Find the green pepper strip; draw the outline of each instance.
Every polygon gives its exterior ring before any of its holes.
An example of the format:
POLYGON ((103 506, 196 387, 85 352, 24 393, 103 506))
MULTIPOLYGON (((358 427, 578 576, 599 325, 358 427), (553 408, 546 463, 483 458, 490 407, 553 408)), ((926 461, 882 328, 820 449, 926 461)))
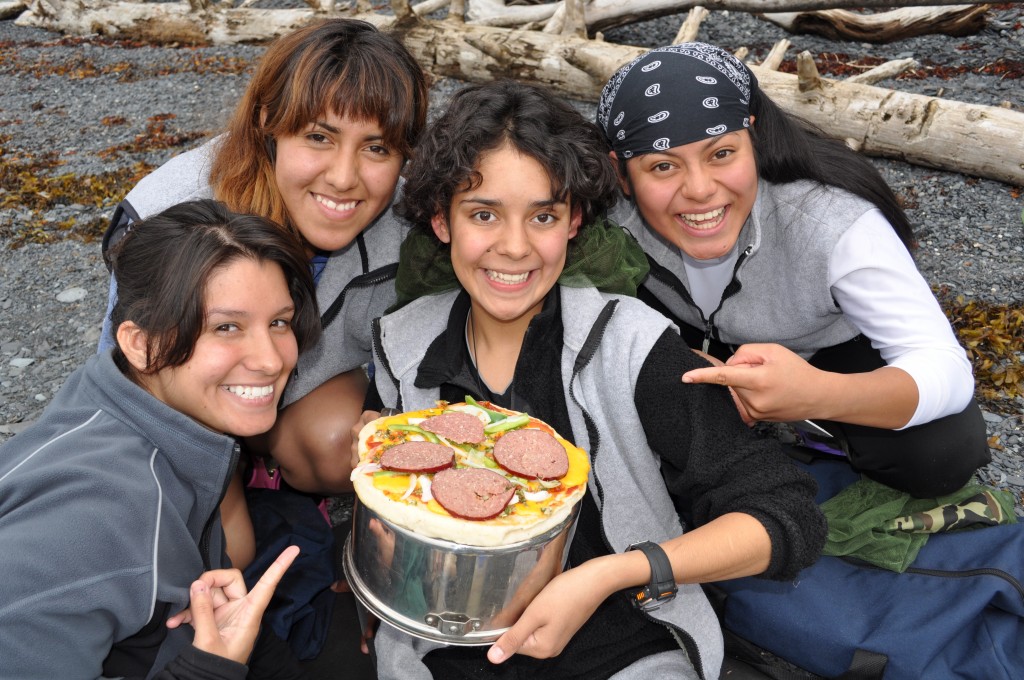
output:
POLYGON ((487 434, 493 434, 498 432, 502 432, 520 427, 529 423, 530 417, 525 414, 513 417, 509 417, 502 421, 485 426, 483 431, 487 434))
POLYGON ((472 397, 466 394, 465 399, 466 403, 481 409, 488 415, 492 424, 504 420, 508 417, 507 414, 502 413, 491 410, 483 406, 472 397))
POLYGON ((423 435, 427 440, 433 443, 440 444, 441 442, 435 434, 425 430, 415 425, 407 424, 389 424, 386 429, 398 431, 411 432, 423 435))

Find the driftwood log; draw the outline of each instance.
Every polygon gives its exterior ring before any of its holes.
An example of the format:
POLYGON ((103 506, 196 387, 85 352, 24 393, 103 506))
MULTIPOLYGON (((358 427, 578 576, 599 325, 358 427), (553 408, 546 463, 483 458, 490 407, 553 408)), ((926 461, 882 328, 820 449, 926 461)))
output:
POLYGON ((873 14, 862 14, 838 9, 809 12, 763 13, 761 17, 778 25, 793 33, 813 33, 835 40, 844 40, 877 43, 885 43, 921 35, 939 33, 955 36, 963 36, 975 33, 985 26, 987 5, 957 5, 948 7, 914 7, 873 14))
MULTIPOLYGON (((911 163, 978 176, 1024 187, 1024 113, 1006 108, 976 105, 890 90, 862 83, 822 79, 816 72, 808 54, 797 60, 801 75, 784 74, 765 67, 751 65, 765 92, 786 110, 869 155, 901 159, 911 163)), ((434 74, 474 82, 482 82, 505 77, 543 84, 569 97, 595 102, 606 79, 621 65, 646 51, 641 48, 540 31, 466 24, 459 17, 442 21, 419 19, 406 2, 394 0, 395 17, 366 12, 354 15, 394 31, 425 69, 434 74)), ((264 41, 328 14, 310 9, 270 10, 194 6, 184 3, 140 3, 93 0, 33 0, 17 22, 72 34, 96 34, 160 42, 227 43, 264 41)))
MULTIPOLYGON (((973 0, 833 0, 628 0, 591 0, 586 3, 586 25, 591 34, 613 27, 672 14, 678 14, 700 7, 709 10, 726 10, 752 13, 771 12, 802 12, 848 8, 885 8, 927 5, 936 6, 969 4, 980 5, 986 3, 973 0)), ((471 23, 509 27, 545 20, 557 21, 563 2, 555 2, 533 5, 507 5, 501 0, 470 0, 468 18, 471 23)))
POLYGON ((26 10, 26 4, 23 0, 6 1, 0 1, 0 20, 6 20, 17 16, 26 10))

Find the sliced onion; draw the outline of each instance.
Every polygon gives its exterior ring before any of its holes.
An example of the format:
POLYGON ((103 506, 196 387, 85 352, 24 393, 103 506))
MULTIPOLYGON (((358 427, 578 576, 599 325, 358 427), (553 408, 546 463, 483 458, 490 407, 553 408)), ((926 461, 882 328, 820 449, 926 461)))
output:
POLYGON ((371 463, 373 462, 360 465, 353 469, 351 476, 353 478, 358 474, 371 474, 383 469, 379 463, 371 463))
POLYGON ((419 483, 421 490, 421 497, 424 502, 430 502, 433 498, 431 491, 431 478, 428 474, 419 475, 419 483))
POLYGON ((507 474, 503 475, 511 482, 525 490, 529 490, 529 484, 527 480, 517 476, 511 474, 507 474))
POLYGON ((491 421, 489 415, 481 408, 468 404, 459 404, 450 406, 445 410, 449 412, 463 412, 478 418, 484 425, 488 425, 491 421))
POLYGON ((547 491, 542 489, 538 491, 523 491, 523 495, 526 500, 536 502, 542 501, 550 497, 551 494, 547 491))
POLYGON ((401 497, 401 501, 407 499, 415 489, 417 484, 417 480, 418 476, 411 472, 409 483, 407 489, 401 497))
POLYGON ((467 454, 464 458, 458 461, 467 467, 479 468, 484 469, 489 469, 487 465, 482 462, 479 458, 471 454, 467 454))
POLYGON ((410 417, 407 422, 410 425, 414 425, 419 426, 427 418, 417 417, 410 417))

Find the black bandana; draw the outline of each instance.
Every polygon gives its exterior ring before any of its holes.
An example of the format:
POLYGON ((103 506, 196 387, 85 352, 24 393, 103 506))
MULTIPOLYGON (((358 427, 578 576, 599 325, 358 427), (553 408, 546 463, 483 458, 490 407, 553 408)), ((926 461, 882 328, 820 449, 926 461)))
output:
POLYGON ((656 48, 619 69, 604 87, 598 109, 598 122, 615 152, 622 158, 660 151, 749 127, 749 104, 752 90, 757 87, 756 78, 747 66, 725 50, 709 44, 694 42, 656 48))

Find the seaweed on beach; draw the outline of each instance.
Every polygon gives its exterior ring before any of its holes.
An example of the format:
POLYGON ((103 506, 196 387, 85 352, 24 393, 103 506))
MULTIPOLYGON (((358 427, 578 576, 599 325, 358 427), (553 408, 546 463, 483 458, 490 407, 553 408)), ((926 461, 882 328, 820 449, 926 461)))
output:
POLYGON ((973 364, 977 386, 976 391, 978 397, 990 408, 1001 411, 1012 409, 1011 402, 1018 397, 1024 397, 1024 304, 996 304, 979 300, 966 300, 963 295, 953 296, 945 287, 937 290, 937 296, 961 343, 965 348, 973 364))

